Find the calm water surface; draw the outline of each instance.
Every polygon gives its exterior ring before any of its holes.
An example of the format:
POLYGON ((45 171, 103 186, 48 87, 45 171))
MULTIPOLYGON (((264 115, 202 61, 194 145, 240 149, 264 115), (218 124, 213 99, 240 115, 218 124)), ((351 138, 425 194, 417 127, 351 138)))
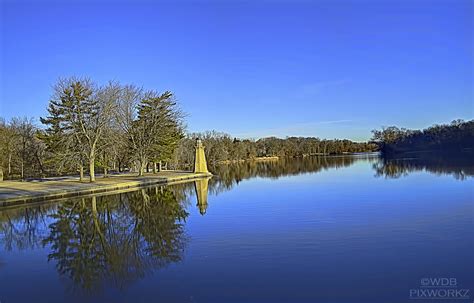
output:
POLYGON ((385 161, 375 156, 360 156, 307 158, 298 160, 240 164, 215 168, 217 175, 213 179, 180 185, 146 188, 133 191, 0 211, 0 299, 1 303, 16 302, 413 302, 409 298, 411 289, 419 289, 423 278, 455 277, 458 289, 471 289, 470 299, 455 302, 472 302, 474 290, 474 164, 472 160, 408 159, 385 161))

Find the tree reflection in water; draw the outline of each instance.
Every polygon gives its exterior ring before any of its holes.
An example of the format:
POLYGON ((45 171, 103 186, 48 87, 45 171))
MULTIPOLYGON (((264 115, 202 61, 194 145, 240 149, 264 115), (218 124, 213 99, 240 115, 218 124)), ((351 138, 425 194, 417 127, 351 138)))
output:
POLYGON ((375 155, 362 155, 360 156, 312 157, 264 162, 249 162, 213 167, 214 177, 189 183, 162 187, 145 188, 126 193, 105 195, 74 199, 59 203, 25 207, 0 211, 0 243, 5 250, 31 249, 42 245, 49 249, 48 259, 54 263, 59 273, 72 281, 73 288, 92 293, 101 290, 105 284, 111 284, 119 288, 124 288, 134 281, 170 264, 181 260, 188 240, 185 234, 185 222, 188 215, 189 202, 195 204, 203 216, 208 210, 208 191, 212 196, 229 190, 243 180, 258 177, 270 178, 319 172, 329 169, 336 169, 348 167, 361 160, 370 162, 377 177, 396 178, 413 172, 422 170, 437 174, 449 174, 461 180, 474 175, 474 167, 472 158, 454 158, 450 159, 427 157, 407 159, 383 159, 375 155))
POLYGON ((34 248, 38 246, 43 238, 48 234, 48 224, 45 219, 51 213, 55 211, 55 206, 46 204, 37 206, 18 208, 0 211, 0 243, 5 250, 10 251, 13 249, 21 250, 34 248))
POLYGON ((388 158, 390 157, 382 158, 373 164, 373 168, 375 171, 375 177, 398 178, 409 175, 411 173, 419 171, 426 171, 438 175, 451 175, 458 180, 463 180, 474 175, 474 157, 468 156, 459 156, 453 157, 426 154, 408 158, 388 158))
POLYGON ((283 158, 273 161, 251 161, 226 165, 220 165, 210 168, 216 176, 211 179, 209 183, 209 189, 211 193, 216 194, 229 190, 243 180, 258 177, 276 179, 280 177, 298 175, 308 173, 316 173, 330 169, 336 169, 348 167, 359 160, 370 161, 375 161, 379 158, 377 153, 366 154, 347 156, 313 156, 298 158, 283 158))
POLYGON ((131 282, 142 277, 152 271, 181 260, 186 241, 184 230, 184 222, 188 214, 171 190, 163 187, 155 187, 124 194, 87 198, 60 204, 56 213, 52 215, 54 221, 50 226, 50 235, 43 240, 43 244, 52 247, 48 259, 55 262, 59 273, 70 278, 75 286, 88 291, 94 291, 100 289, 105 282, 111 282, 119 288, 123 288, 131 282))

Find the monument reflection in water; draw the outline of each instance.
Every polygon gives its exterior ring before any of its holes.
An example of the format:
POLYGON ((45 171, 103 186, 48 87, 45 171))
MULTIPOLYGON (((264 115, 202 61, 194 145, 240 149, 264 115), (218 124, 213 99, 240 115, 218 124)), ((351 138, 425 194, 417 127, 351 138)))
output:
MULTIPOLYGON (((0 232, 1 250, 5 252, 18 252, 29 251, 38 256, 44 253, 49 265, 53 265, 61 280, 66 282, 67 293, 87 295, 88 300, 96 301, 98 293, 114 289, 125 291, 137 281, 151 279, 155 273, 173 264, 178 264, 183 260, 187 247, 192 240, 187 234, 187 221, 193 208, 204 216, 213 206, 213 198, 238 186, 243 180, 258 179, 276 179, 308 174, 314 175, 328 171, 334 172, 358 165, 365 167, 369 166, 375 178, 402 178, 416 172, 425 172, 451 176, 460 183, 474 176, 474 167, 471 159, 460 159, 445 161, 439 158, 385 160, 376 155, 358 155, 360 156, 316 157, 260 162, 249 162, 213 167, 214 177, 184 184, 144 188, 130 192, 73 199, 58 203, 11 209, 0 211, 0 232)), ((10 285, 0 295, 0 299, 7 298, 13 301, 20 296, 20 287, 4 277, 0 282, 4 285, 10 285)), ((0 275, 10 264, 14 266, 25 257, 8 254, 6 259, 0 255, 0 275)), ((51 298, 45 297, 45 302, 54 302, 51 298)), ((233 205, 234 210, 238 213, 237 205, 233 205)), ((74 299, 66 295, 69 301, 74 299)), ((308 299, 311 293, 308 289, 308 299)), ((23 299, 29 295, 23 294, 23 299)))

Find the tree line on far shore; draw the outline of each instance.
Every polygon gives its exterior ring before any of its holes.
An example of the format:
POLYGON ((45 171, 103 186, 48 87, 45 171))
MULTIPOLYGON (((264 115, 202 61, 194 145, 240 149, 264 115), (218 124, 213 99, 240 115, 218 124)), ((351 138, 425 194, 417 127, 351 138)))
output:
POLYGON ((232 138, 229 134, 213 131, 208 131, 201 133, 191 133, 181 140, 177 150, 177 159, 181 166, 185 167, 190 167, 193 165, 194 153, 193 147, 197 138, 201 139, 205 147, 205 153, 208 164, 215 165, 224 162, 232 162, 244 160, 249 160, 257 158, 273 157, 286 158, 311 156, 312 155, 331 155, 362 152, 372 152, 377 151, 377 145, 365 142, 355 142, 348 140, 342 140, 336 139, 332 140, 322 139, 314 137, 288 137, 284 139, 273 137, 262 138, 257 140, 232 138))
POLYGON ((459 119, 453 121, 449 124, 434 125, 422 130, 413 130, 394 126, 382 128, 381 130, 373 130, 372 142, 376 143, 384 155, 389 156, 406 153, 434 152, 439 153, 453 153, 468 152, 472 153, 474 150, 474 120, 465 121, 459 119))

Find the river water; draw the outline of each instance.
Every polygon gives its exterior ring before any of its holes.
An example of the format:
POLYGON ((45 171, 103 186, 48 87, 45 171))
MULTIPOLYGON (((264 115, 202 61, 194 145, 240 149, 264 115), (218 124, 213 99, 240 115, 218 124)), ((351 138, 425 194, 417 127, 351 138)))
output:
POLYGON ((447 289, 458 290, 456 302, 472 302, 474 298, 474 164, 471 159, 418 159, 382 160, 377 154, 338 157, 319 157, 229 165, 214 168, 215 176, 209 180, 164 187, 152 187, 109 195, 101 195, 27 207, 0 210, 0 302, 341 302, 411 302, 415 299, 434 299, 438 302, 449 302, 447 289), (427 295, 426 290, 437 291, 427 295))

